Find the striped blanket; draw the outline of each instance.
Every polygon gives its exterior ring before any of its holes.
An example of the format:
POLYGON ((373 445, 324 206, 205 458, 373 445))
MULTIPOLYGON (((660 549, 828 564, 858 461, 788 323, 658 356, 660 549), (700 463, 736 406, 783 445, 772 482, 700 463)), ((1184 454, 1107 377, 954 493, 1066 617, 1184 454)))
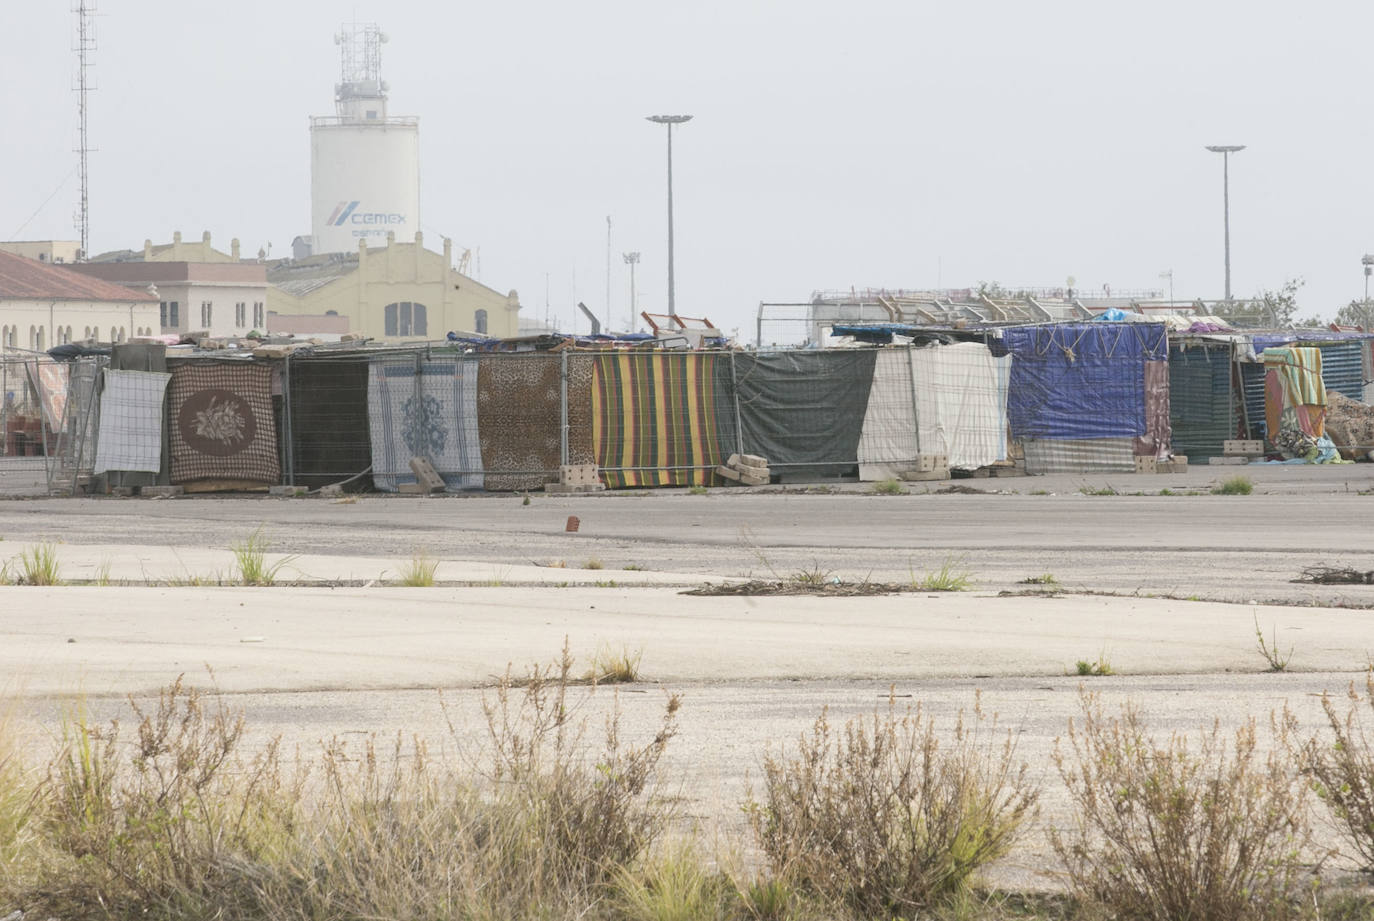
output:
POLYGON ((1267 433, 1271 442, 1277 444, 1276 438, 1283 431, 1298 431, 1311 438, 1320 438, 1324 433, 1324 418, 1327 402, 1325 386, 1322 376, 1322 358, 1320 349, 1314 347, 1266 348, 1260 356, 1265 366, 1265 417, 1267 433))
POLYGON ((729 452, 722 445, 717 423, 716 380, 717 363, 723 360, 718 355, 690 352, 664 353, 620 352, 596 355, 592 405, 593 442, 596 447, 596 458, 608 487, 710 485, 719 479, 712 469, 722 463, 729 452))

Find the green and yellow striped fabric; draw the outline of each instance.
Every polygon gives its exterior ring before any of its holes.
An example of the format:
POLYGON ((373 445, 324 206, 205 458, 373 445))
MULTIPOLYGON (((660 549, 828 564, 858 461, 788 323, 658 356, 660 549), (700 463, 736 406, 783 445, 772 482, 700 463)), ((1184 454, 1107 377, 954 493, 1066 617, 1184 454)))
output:
POLYGON ((709 485, 719 482, 713 469, 724 461, 717 425, 716 374, 717 354, 693 352, 655 353, 620 352, 597 355, 592 399, 593 437, 598 465, 608 487, 709 485))

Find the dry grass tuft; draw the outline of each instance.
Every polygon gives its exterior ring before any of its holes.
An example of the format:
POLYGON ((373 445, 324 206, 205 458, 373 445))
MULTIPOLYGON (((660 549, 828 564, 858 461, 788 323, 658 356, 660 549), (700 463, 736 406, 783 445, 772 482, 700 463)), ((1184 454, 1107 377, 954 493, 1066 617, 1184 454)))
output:
POLYGON ((231 545, 241 584, 249 586, 269 586, 274 584, 281 569, 295 559, 294 555, 285 557, 271 563, 266 562, 266 554, 271 542, 262 534, 263 529, 261 525, 243 539, 231 545))
POLYGON ((642 649, 631 650, 626 647, 616 650, 604 643, 592 657, 590 667, 583 676, 584 681, 603 684, 622 683, 630 683, 639 680, 639 671, 643 653, 642 649))
POLYGON ((417 550, 409 561, 401 566, 399 572, 402 586, 410 587, 434 587, 438 561, 430 556, 424 550, 417 550))

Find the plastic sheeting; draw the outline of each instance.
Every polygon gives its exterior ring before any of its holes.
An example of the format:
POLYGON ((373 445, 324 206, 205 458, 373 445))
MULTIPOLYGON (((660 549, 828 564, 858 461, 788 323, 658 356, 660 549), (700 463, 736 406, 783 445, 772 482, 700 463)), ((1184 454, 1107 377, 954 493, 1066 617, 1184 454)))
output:
POLYGON ((919 451, 915 418, 915 403, 912 385, 913 372, 910 351, 906 349, 884 349, 876 355, 872 382, 858 446, 859 479, 863 481, 874 481, 896 478, 903 472, 910 470, 919 451))
POLYGON ((872 382, 876 353, 871 350, 836 350, 812 352, 740 353, 736 356, 736 387, 744 452, 765 457, 775 472, 787 475, 830 477, 851 475, 857 464, 857 449, 872 382))
POLYGON ((870 481, 896 477, 911 468, 917 454, 946 454, 952 467, 972 470, 1006 458, 1006 403, 1012 358, 995 358, 981 342, 913 349, 879 351, 858 450, 860 480, 870 481))
POLYGON ((915 390, 920 452, 924 454, 945 454, 953 468, 973 469, 991 464, 1006 457, 1007 401, 1012 359, 1007 357, 994 358, 988 347, 980 343, 963 343, 949 346, 916 350, 911 353, 915 390))
POLYGON ((1093 439, 1140 436, 1146 433, 1145 361, 1167 361, 1167 337, 1164 324, 1095 324, 1091 323, 1009 328, 1003 332, 1003 347, 1015 357, 1011 373, 1008 412, 1013 437, 1049 439, 1093 439))

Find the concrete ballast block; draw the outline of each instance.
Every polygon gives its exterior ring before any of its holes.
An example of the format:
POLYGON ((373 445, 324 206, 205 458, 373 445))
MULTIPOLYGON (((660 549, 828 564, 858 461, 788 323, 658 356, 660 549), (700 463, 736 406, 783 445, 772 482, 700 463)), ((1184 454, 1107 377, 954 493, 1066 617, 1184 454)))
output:
POLYGON ((410 468, 416 477, 419 485, 427 491, 435 492, 444 490, 445 484, 442 478, 437 472, 430 461, 423 457, 412 457, 409 463, 410 468))

